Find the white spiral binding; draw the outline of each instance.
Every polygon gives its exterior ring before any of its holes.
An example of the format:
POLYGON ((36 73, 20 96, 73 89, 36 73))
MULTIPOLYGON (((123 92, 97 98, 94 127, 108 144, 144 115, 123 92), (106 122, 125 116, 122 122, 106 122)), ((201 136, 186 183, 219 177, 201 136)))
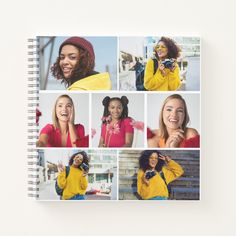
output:
POLYGON ((38 168, 37 166, 38 162, 38 153, 36 149, 36 143, 38 136, 38 127, 36 123, 36 108, 38 107, 39 93, 39 60, 38 47, 39 49, 38 39, 28 39, 28 106, 27 111, 28 115, 27 120, 28 118, 28 134, 27 143, 28 151, 27 149, 28 157, 27 155, 28 163, 28 196, 37 200, 38 196, 38 185, 39 181, 38 168))

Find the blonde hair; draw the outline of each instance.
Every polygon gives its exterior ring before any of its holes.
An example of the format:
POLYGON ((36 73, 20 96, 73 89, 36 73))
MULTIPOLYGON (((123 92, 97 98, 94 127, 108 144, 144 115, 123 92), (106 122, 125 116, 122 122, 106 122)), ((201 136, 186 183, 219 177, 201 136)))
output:
POLYGON ((165 141, 167 140, 169 135, 168 134, 166 127, 163 120, 163 111, 166 104, 168 102, 173 99, 178 99, 182 101, 184 106, 184 120, 181 128, 184 130, 185 133, 187 125, 188 124, 190 120, 187 108, 186 103, 182 96, 178 94, 174 94, 169 96, 164 100, 163 106, 162 104, 161 112, 159 118, 159 135, 162 139, 163 137, 165 141))
POLYGON ((59 100, 59 99, 64 98, 68 98, 70 101, 72 105, 74 111, 74 104, 72 99, 69 95, 65 94, 62 95, 60 95, 57 99, 55 103, 53 108, 52 117, 53 125, 56 130, 56 128, 60 128, 60 127, 56 113, 56 107, 59 100))

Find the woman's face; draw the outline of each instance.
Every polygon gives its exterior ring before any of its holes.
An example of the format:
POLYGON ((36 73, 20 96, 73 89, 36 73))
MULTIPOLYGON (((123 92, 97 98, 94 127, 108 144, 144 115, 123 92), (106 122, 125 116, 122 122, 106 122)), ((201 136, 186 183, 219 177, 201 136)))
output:
POLYGON ((122 103, 118 100, 114 100, 110 102, 108 108, 108 110, 112 118, 118 120, 116 119, 120 119, 121 115, 122 115, 123 109, 122 103))
POLYGON ((65 45, 64 47, 63 45, 60 55, 60 59, 59 64, 65 78, 66 79, 70 79, 73 74, 74 70, 75 70, 79 60, 79 52, 78 48, 72 45, 65 45))
POLYGON ((161 41, 159 42, 158 43, 155 49, 156 49, 156 52, 159 58, 162 60, 166 59, 168 54, 168 49, 165 44, 165 43, 161 41))
POLYGON ((66 97, 62 97, 60 98, 59 98, 56 104, 56 116, 60 122, 61 121, 68 122, 72 113, 73 108, 73 104, 72 104, 70 99, 66 97))
POLYGON ((185 117, 185 110, 184 103, 179 99, 170 99, 165 105, 163 111, 163 121, 167 128, 172 129, 182 129, 182 125, 185 117))
POLYGON ((158 154, 156 153, 152 153, 149 158, 149 165, 152 169, 156 169, 155 168, 158 162, 158 154))
POLYGON ((77 167, 83 162, 83 158, 82 154, 79 154, 75 156, 73 160, 73 165, 77 167))

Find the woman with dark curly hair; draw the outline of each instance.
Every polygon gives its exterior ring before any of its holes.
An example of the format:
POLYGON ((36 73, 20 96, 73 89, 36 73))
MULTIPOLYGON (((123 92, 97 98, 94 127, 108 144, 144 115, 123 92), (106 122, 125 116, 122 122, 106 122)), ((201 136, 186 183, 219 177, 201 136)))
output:
POLYGON ((86 152, 82 151, 81 151, 74 154, 70 157, 69 164, 69 172, 67 176, 66 173, 66 168, 62 163, 58 164, 58 168, 59 174, 57 180, 58 186, 62 189, 63 189, 62 199, 65 200, 85 200, 84 196, 88 185, 88 181, 86 176, 88 175, 89 167, 89 159, 86 152))
POLYGON ((165 37, 161 37, 154 49, 155 55, 156 58, 148 60, 145 70, 144 81, 144 86, 146 90, 155 91, 172 91, 177 90, 180 86, 180 72, 179 67, 176 61, 180 54, 180 49, 177 45, 172 39, 165 37), (157 62, 157 69, 154 73, 154 67, 155 59, 157 62))
POLYGON ((93 47, 91 43, 85 39, 80 37, 71 37, 66 40, 60 45, 59 52, 59 56, 54 64, 51 69, 52 74, 57 80, 61 80, 66 86, 68 90, 111 90, 111 82, 108 73, 99 73, 94 71, 95 61, 95 55, 93 47))
POLYGON ((138 172, 137 181, 137 185, 138 193, 143 200, 167 200, 169 196, 167 185, 171 182, 180 177, 184 172, 181 166, 173 160, 168 156, 162 155, 159 151, 155 150, 147 150, 142 152, 139 161, 139 166, 140 168, 138 172))
POLYGON ((181 95, 177 94, 172 94, 166 98, 162 106, 159 119, 159 129, 152 132, 148 131, 148 147, 155 148, 153 147, 168 148, 179 148, 177 147, 186 148, 199 148, 200 144, 200 136, 197 130, 193 128, 187 127, 190 120, 188 112, 186 103, 184 99, 181 95))
POLYGON ((122 98, 116 97, 112 97, 106 96, 103 100, 102 105, 103 103, 104 109, 102 123, 101 135, 99 145, 99 147, 131 147, 133 142, 133 137, 134 129, 132 125, 132 118, 128 117, 128 106, 129 99, 125 96, 120 97, 122 98))

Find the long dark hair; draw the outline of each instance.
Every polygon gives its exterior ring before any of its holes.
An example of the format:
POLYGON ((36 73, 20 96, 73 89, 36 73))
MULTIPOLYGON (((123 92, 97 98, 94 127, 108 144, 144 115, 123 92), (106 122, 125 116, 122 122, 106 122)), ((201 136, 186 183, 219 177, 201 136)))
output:
POLYGON ((65 78, 60 66, 60 54, 58 57, 56 61, 51 68, 51 72, 53 76, 54 77, 58 80, 62 80, 61 83, 64 83, 66 87, 68 87, 77 81, 91 75, 98 74, 98 72, 94 71, 95 64, 94 60, 86 49, 85 51, 84 49, 74 45, 79 51, 79 59, 77 63, 76 68, 73 72, 71 78, 67 79, 65 78))
MULTIPOLYGON (((103 117, 106 117, 110 115, 108 108, 111 101, 119 101, 122 105, 123 109, 120 119, 123 119, 128 117, 128 106, 127 106, 129 102, 128 98, 125 96, 120 97, 122 98, 117 97, 113 97, 111 98, 108 96, 107 96, 103 99, 102 103, 104 107, 103 117)), ((106 123, 106 121, 103 121, 103 123, 106 123)))
POLYGON ((76 153, 71 156, 69 160, 69 165, 70 167, 73 163, 74 158, 79 154, 81 154, 83 156, 83 160, 81 164, 84 163, 89 166, 89 158, 86 152, 84 151, 80 151, 76 153))
MULTIPOLYGON (((161 37, 161 39, 159 40, 157 44, 160 42, 163 42, 167 48, 168 50, 167 58, 171 59, 172 58, 177 59, 180 55, 180 51, 181 51, 179 46, 174 42, 175 41, 167 37, 161 37)), ((155 55, 158 60, 159 58, 155 48, 154 49, 155 51, 155 55)))
MULTIPOLYGON (((150 169, 149 163, 149 159, 152 154, 155 153, 156 153, 158 157, 161 153, 159 151, 155 150, 146 150, 142 152, 140 157, 139 158, 139 164, 140 170, 141 168, 144 172, 149 169, 150 169)), ((161 171, 163 166, 164 166, 165 162, 165 161, 158 158, 158 162, 155 168, 156 171, 159 172, 161 171)))

